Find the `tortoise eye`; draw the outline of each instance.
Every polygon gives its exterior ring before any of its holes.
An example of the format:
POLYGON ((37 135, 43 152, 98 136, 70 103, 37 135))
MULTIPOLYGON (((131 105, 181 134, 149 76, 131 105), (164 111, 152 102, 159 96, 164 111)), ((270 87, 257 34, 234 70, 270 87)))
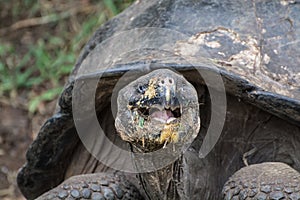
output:
POLYGON ((147 86, 145 85, 139 85, 137 89, 137 92, 143 94, 144 94, 147 88, 147 86))

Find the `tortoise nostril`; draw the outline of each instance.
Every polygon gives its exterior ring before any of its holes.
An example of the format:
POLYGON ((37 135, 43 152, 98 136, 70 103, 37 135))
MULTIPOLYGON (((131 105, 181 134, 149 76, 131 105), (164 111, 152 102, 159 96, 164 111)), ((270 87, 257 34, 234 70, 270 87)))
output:
POLYGON ((168 84, 166 85, 170 84, 173 84, 174 82, 174 80, 169 78, 166 78, 162 80, 159 82, 163 85, 168 84))

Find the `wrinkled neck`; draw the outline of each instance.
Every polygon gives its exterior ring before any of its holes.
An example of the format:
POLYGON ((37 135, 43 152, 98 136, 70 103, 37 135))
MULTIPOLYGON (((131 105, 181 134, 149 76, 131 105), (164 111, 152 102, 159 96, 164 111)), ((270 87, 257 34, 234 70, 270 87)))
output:
MULTIPOLYGON (((181 175, 182 170, 179 169, 182 167, 182 156, 180 156, 180 158, 174 162, 162 168, 155 171, 144 173, 138 174, 141 183, 143 188, 146 195, 149 199, 163 199, 161 200, 167 199, 178 200, 183 198, 181 198, 183 191, 182 187, 183 189, 181 178, 182 173, 181 175)), ((140 166, 144 163, 139 161, 140 162, 136 162, 137 166, 138 167, 142 167, 140 166)))

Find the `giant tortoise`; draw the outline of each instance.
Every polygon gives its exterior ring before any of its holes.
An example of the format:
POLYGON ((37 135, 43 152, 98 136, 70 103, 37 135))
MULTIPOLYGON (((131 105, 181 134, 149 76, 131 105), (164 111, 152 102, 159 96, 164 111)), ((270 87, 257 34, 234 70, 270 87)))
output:
POLYGON ((29 199, 216 199, 300 199, 300 67, 300 3, 296 0, 138 0, 128 9, 99 28, 84 48, 59 99, 56 112, 42 127, 37 137, 27 152, 27 162, 18 174, 17 181, 24 196, 29 199))

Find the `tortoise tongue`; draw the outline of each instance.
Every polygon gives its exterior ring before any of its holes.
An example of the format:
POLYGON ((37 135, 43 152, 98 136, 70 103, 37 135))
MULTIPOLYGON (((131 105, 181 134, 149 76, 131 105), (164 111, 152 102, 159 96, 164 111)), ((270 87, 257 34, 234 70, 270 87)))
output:
POLYGON ((164 123, 170 121, 169 119, 173 119, 174 118, 175 120, 173 113, 169 110, 165 110, 161 111, 156 111, 151 114, 152 119, 154 119, 160 121, 164 123))

